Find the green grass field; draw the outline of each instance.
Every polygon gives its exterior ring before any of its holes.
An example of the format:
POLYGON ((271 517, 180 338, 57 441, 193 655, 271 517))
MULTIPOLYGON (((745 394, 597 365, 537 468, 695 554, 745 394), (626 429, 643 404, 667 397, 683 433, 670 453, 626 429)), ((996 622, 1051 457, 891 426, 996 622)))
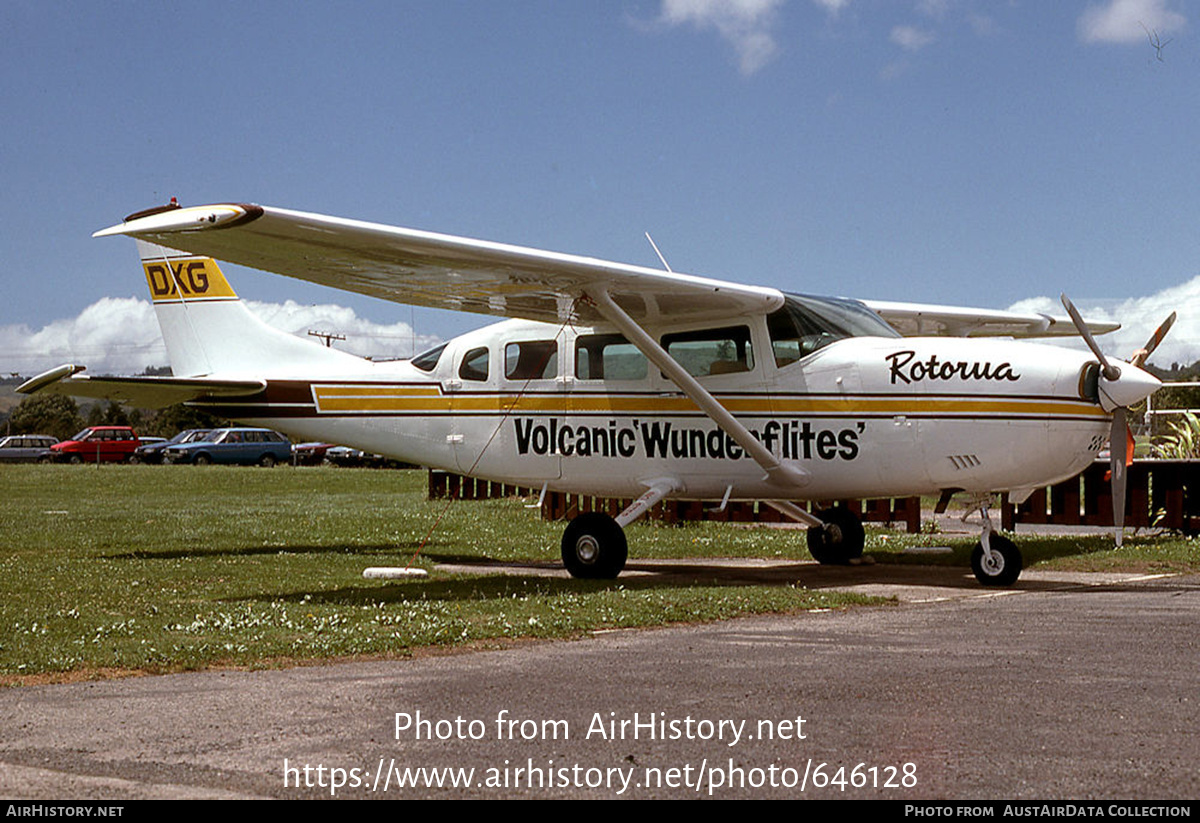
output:
MULTIPOLYGON (((427 501, 424 472, 331 469, 37 465, 0 467, 0 684, 144 671, 162 672, 213 666, 267 666, 363 655, 403 655, 427 647, 495 645, 520 638, 570 638, 599 630, 715 620, 741 615, 835 608, 881 601, 792 585, 723 585, 719 579, 682 585, 635 578, 592 582, 524 575, 432 573, 427 579, 370 582, 360 575, 365 566, 405 564, 433 529, 417 563, 430 570, 436 562, 493 560, 557 563, 562 524, 544 522, 520 500, 464 502, 427 501)), ((808 559, 802 531, 698 523, 682 527, 636 524, 628 529, 632 558, 751 557, 808 559)), ((1192 541, 1174 538, 1132 540, 1125 550, 1114 551, 1108 538, 1021 540, 1027 566, 1039 563, 1092 569, 1126 567, 1183 571, 1200 567, 1192 541)), ((930 544, 930 537, 869 529, 868 552, 881 562, 931 562, 904 554, 905 547, 930 544)), ((955 552, 936 561, 965 566, 973 540, 947 541, 938 535, 933 542, 952 545, 955 552)))

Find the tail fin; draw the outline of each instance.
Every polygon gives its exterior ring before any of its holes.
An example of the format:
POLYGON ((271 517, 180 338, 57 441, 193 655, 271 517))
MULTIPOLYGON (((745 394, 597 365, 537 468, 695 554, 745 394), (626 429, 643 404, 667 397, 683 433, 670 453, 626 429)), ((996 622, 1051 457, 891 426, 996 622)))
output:
POLYGON ((161 247, 138 239, 139 253, 173 372, 178 377, 217 375, 260 375, 267 367, 275 375, 312 376, 313 372, 362 368, 364 361, 357 357, 299 338, 268 326, 249 311, 227 281, 215 260, 161 247))

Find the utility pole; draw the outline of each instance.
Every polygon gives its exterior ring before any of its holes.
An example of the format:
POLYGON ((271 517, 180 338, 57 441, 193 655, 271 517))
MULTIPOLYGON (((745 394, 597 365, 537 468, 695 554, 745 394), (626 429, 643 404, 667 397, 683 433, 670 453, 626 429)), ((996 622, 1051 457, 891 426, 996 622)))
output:
POLYGON ((307 331, 308 335, 324 339, 326 347, 331 347, 333 339, 334 340, 344 341, 346 339, 344 335, 333 333, 323 332, 312 330, 307 331))

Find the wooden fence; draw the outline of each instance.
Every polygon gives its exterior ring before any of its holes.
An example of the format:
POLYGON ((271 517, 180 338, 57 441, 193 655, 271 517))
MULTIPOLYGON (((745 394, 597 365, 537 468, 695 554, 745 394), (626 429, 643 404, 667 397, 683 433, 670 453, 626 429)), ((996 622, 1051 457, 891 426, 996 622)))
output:
MULTIPOLYGON (((1126 510, 1127 527, 1162 527, 1188 534, 1200 533, 1200 461, 1138 460, 1128 467, 1126 510)), ((1112 501, 1107 462, 1098 461, 1075 478, 1035 491, 1019 508, 1002 495, 1001 525, 1004 530, 1012 530, 1016 524, 1112 527, 1112 501)), ((730 502, 723 510, 714 503, 667 500, 653 507, 646 516, 667 523, 700 520, 731 522, 781 522, 789 519, 762 502, 730 502)), ((537 495, 539 489, 476 479, 437 470, 429 470, 429 497, 470 500, 537 495)), ((868 522, 904 525, 909 534, 921 531, 921 498, 908 498, 841 501, 868 522)), ((581 512, 602 511, 615 516, 631 501, 547 491, 541 507, 542 517, 548 520, 568 519, 581 512)))
MULTIPOLYGON (((704 520, 726 522, 787 522, 791 520, 762 502, 730 502, 722 509, 714 502, 667 500, 656 505, 646 514, 647 518, 669 523, 704 520)), ((431 499, 446 497, 468 500, 537 495, 539 489, 470 478, 436 470, 429 470, 429 495, 431 499)), ((895 523, 903 524, 910 533, 920 532, 921 502, 919 497, 891 500, 841 501, 868 522, 895 523)), ((569 519, 582 512, 599 511, 615 516, 632 501, 625 499, 615 499, 547 491, 541 507, 542 518, 549 520, 569 519)))
MULTIPOLYGON (((1166 460, 1135 460, 1128 468, 1125 525, 1131 527, 1162 527, 1189 534, 1200 532, 1200 461, 1166 460)), ((1109 527, 1113 526, 1111 485, 1107 478, 1109 468, 1108 461, 1097 461, 1076 477, 1047 488, 1038 490, 1018 507, 1010 503, 1005 495, 1002 500, 1002 528, 1009 531, 1017 524, 1043 524, 1109 527)))

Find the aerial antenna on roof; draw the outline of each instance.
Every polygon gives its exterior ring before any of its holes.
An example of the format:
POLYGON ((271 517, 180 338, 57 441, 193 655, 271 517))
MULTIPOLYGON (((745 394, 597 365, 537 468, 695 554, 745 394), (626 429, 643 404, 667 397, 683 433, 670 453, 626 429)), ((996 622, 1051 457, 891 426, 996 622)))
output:
POLYGON ((662 254, 650 235, 648 232, 644 232, 646 239, 648 240, 654 251, 660 260, 663 266, 668 272, 673 273, 673 271, 662 254))

